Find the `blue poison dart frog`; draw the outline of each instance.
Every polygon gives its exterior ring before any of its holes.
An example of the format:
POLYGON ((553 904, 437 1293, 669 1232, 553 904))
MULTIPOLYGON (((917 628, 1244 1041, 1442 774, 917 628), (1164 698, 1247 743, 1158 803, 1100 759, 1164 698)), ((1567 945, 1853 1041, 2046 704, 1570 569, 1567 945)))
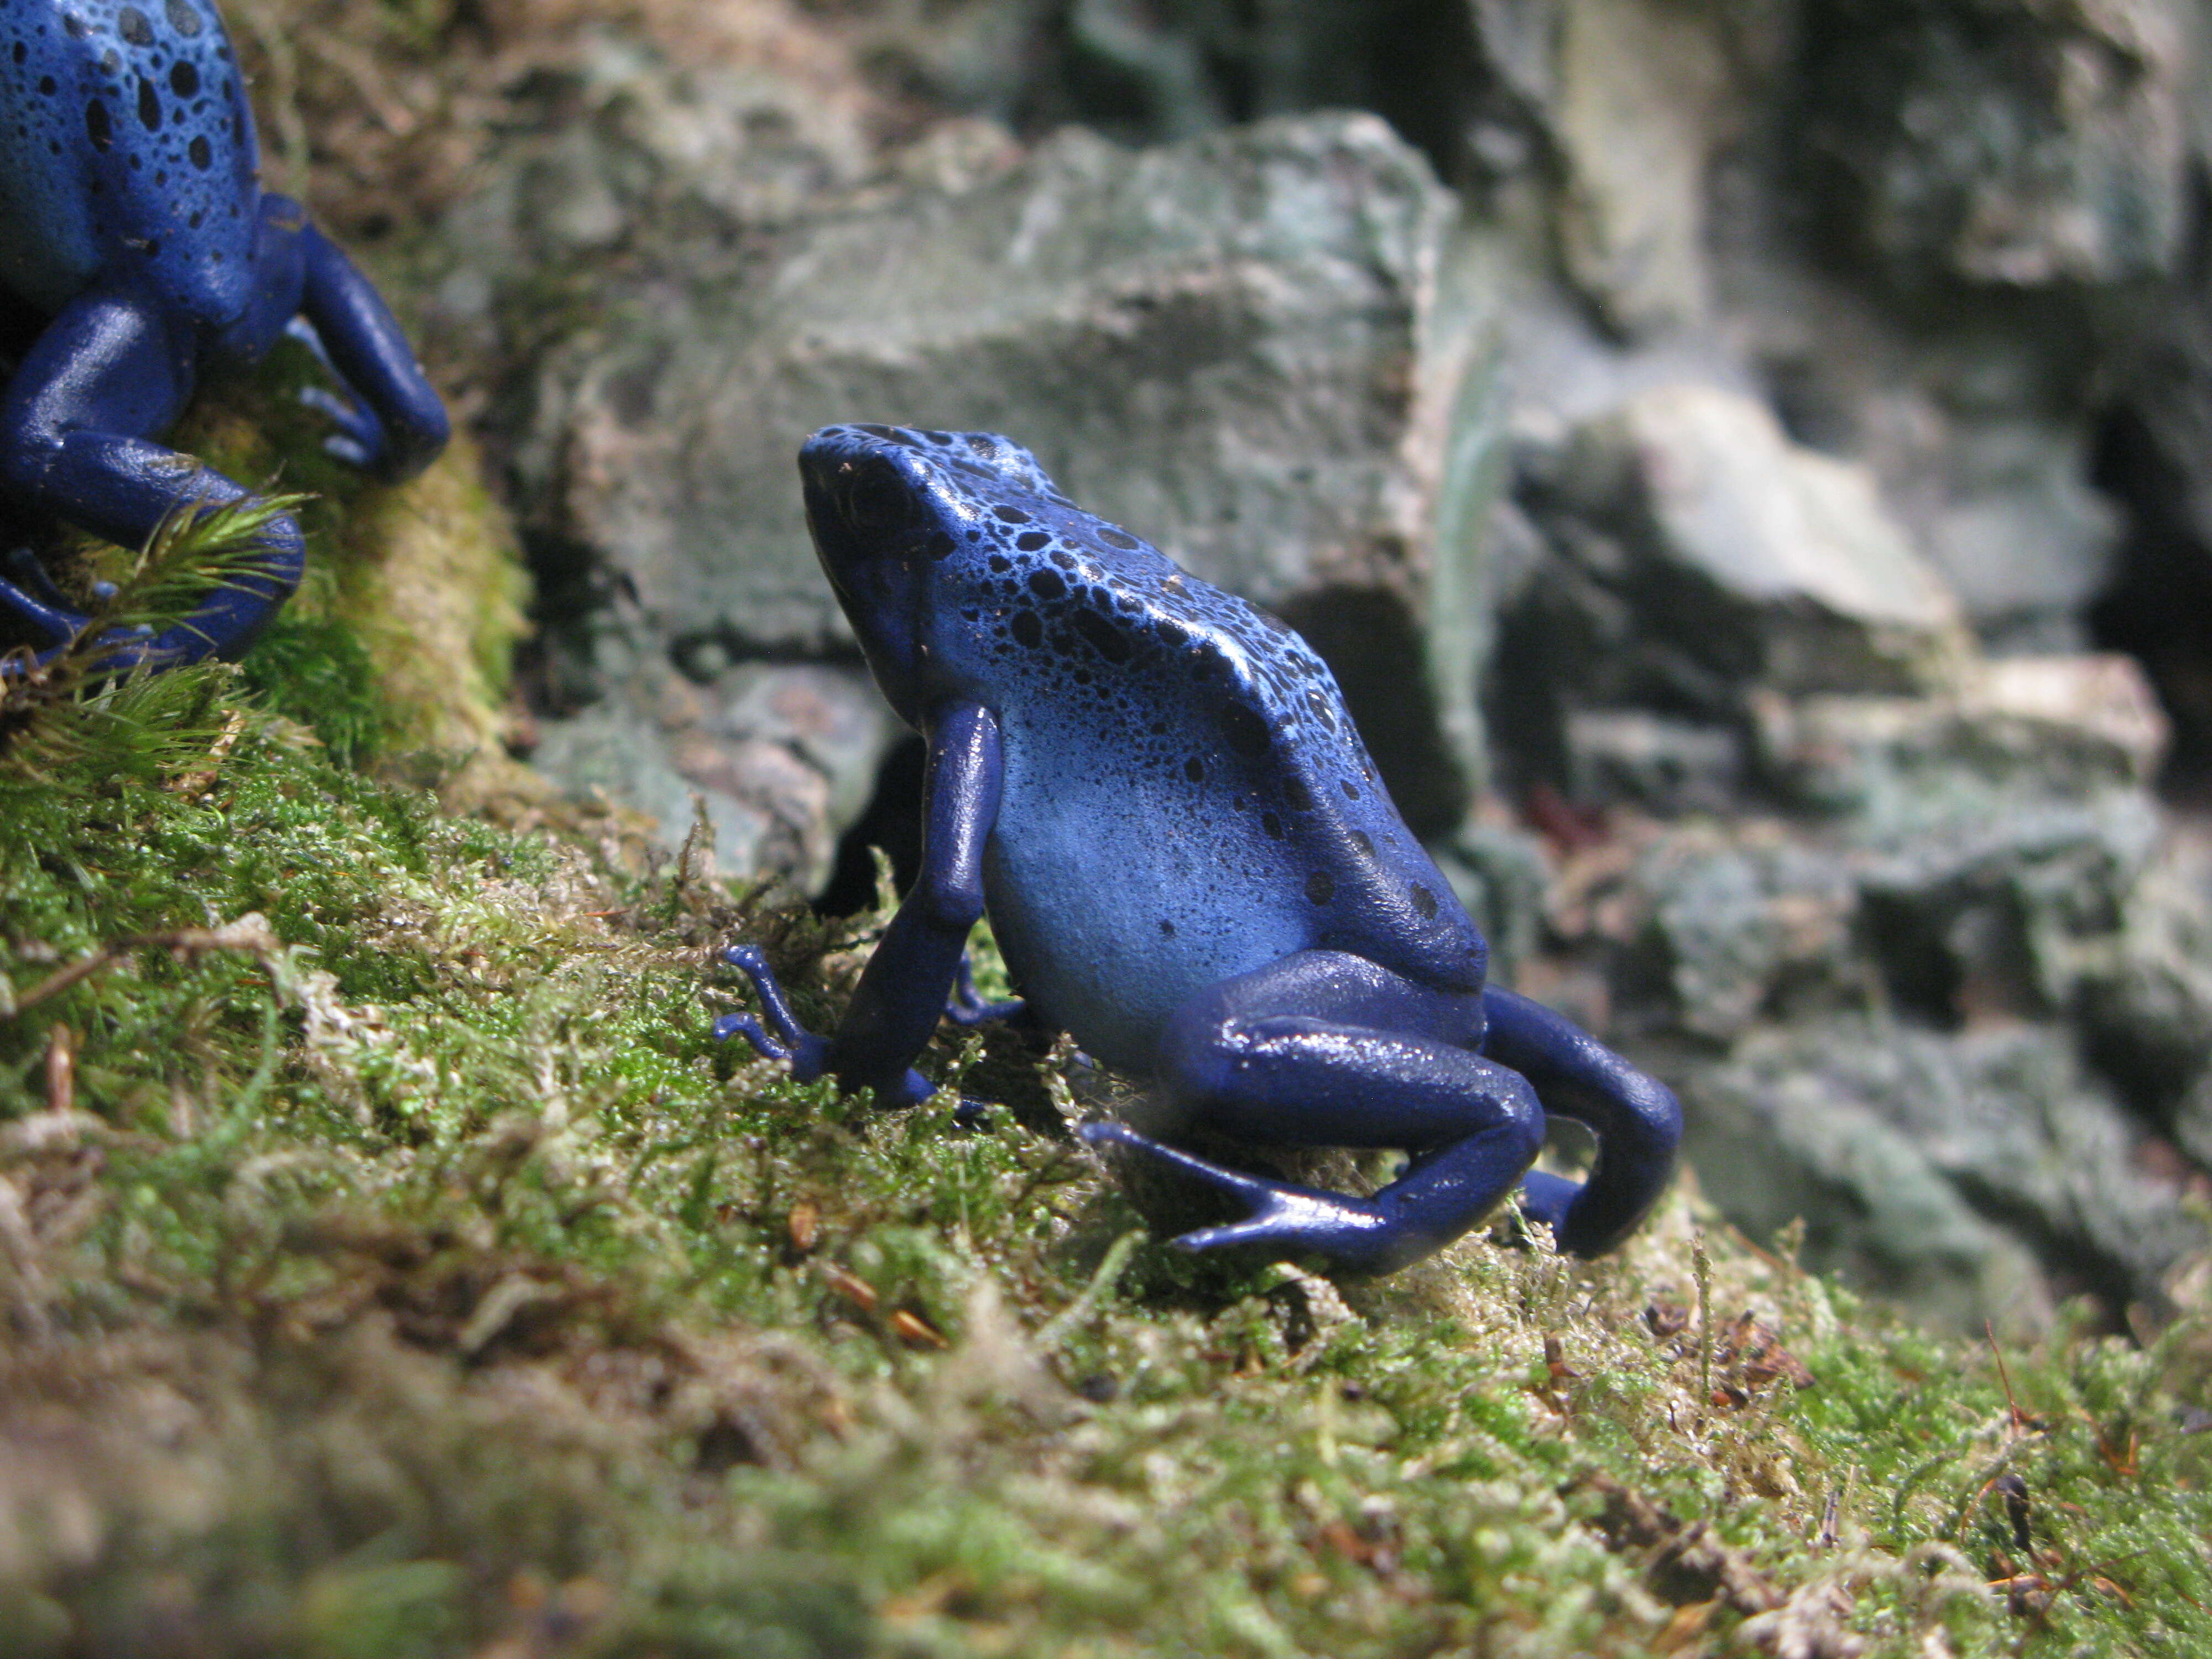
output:
POLYGON ((725 1017, 716 1030, 893 1106, 918 1103, 932 1086, 910 1068, 943 1014, 977 1017, 962 969, 970 926, 985 912, 1032 1014, 1105 1064, 1154 1079, 1175 1121, 1255 1145, 1407 1149, 1410 1164, 1371 1198, 1293 1186, 1220 1167, 1110 1121, 1086 1124, 1085 1139, 1170 1164, 1242 1202, 1245 1218, 1183 1235, 1185 1248, 1257 1244, 1358 1271, 1389 1272, 1438 1249, 1473 1226, 1516 1188, 1565 1249, 1591 1255, 1613 1247, 1639 1222, 1670 1177, 1681 1123, 1672 1094, 1555 1012, 1485 981, 1486 943, 1388 798, 1325 664, 1288 628, 1068 501, 1024 450, 1003 437, 848 424, 818 432, 800 453, 807 515, 822 564, 891 707, 927 739, 922 868, 864 972, 841 1029, 827 1040, 799 1027, 757 947, 724 953, 754 981, 771 1033, 749 1014, 725 1017), (1600 1149, 1587 1182, 1532 1170, 1550 1110, 1586 1123, 1600 1149))
MULTIPOLYGON (((0 498, 127 546, 139 546, 173 509, 239 501, 246 489, 157 441, 182 413, 203 371, 254 364, 289 331, 319 351, 343 393, 313 389, 302 395, 334 422, 329 452, 386 480, 402 480, 429 464, 448 439, 448 419, 391 313, 373 288, 295 202, 259 189, 254 129, 232 46, 210 0, 0 0, 0 349, 16 360, 0 363, 0 498)), ((254 571, 210 596, 187 621, 123 649, 124 660, 162 665, 241 653, 298 583, 303 555, 299 526, 282 516, 268 524, 254 571)), ((19 549, 0 573, 0 614, 10 633, 55 647, 85 624, 33 558, 19 549)))

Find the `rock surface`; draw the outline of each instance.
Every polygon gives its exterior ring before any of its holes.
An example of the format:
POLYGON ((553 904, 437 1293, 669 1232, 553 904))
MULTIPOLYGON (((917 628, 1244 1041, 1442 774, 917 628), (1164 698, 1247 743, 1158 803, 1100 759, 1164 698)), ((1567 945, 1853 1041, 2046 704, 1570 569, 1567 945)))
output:
MULTIPOLYGON (((681 240, 611 276, 594 297, 601 317, 543 358, 517 476, 536 533, 635 602, 627 631, 647 680, 660 672, 653 659, 850 652, 849 634, 811 552, 792 468, 797 443, 815 427, 856 416, 1018 434, 1084 505, 1141 532, 1193 570, 1290 613, 1313 610, 1324 650, 1329 617, 1348 605, 1368 618, 1345 648, 1396 654, 1373 641, 1422 637, 1434 482, 1418 445, 1415 347, 1447 204, 1420 159, 1370 117, 1287 121, 1135 155, 1072 132, 993 179, 960 190, 900 185, 749 240, 735 259, 681 240)), ((1450 823, 1465 787, 1445 782, 1431 818, 1450 823)), ((571 750, 556 741, 543 763, 562 769, 571 750)))
POLYGON ((1287 616, 1331 658, 1399 798, 1522 984, 1648 1055, 1685 1085, 1705 1189, 1755 1233, 1804 1213, 1813 1256, 1963 1321, 2009 1308, 2032 1322, 2072 1290, 2147 1306, 2187 1233, 2174 1201, 2189 1157, 2212 1169, 2212 893, 2149 790, 2172 764, 2212 777, 2211 337, 2192 264, 2212 30, 2179 0, 1781 0, 1719 11, 1655 0, 1479 0, 1429 9, 959 0, 933 13, 848 8, 818 25, 873 67, 864 89, 642 53, 610 32, 448 228, 478 248, 440 294, 447 315, 503 331, 520 366, 495 410, 547 596, 540 760, 650 805, 674 839, 702 793, 729 865, 759 859, 811 881, 886 742, 805 541, 789 456, 813 425, 859 416, 1015 430, 1082 501, 1287 616), (1053 126, 1074 115, 1133 147, 1053 126))
POLYGON ((2006 1312, 2014 1325, 2033 1323, 2045 1268, 2065 1291, 2098 1290, 2117 1304, 2149 1294, 2193 1238, 2174 1188, 2141 1174, 2132 1155, 2140 1134, 2109 1091, 2081 1072, 2066 1037, 2048 1027, 2014 1025, 1947 1035, 1883 1020, 1849 1015, 1754 1036, 1721 1064, 1698 1069, 1687 1081, 1691 1156, 1703 1179, 1725 1188, 1732 1213, 1758 1237, 1802 1214, 1808 1220, 1807 1259, 1969 1324, 1984 1313, 2006 1312))
POLYGON ((840 835, 866 805, 897 726, 863 670, 839 665, 749 664, 736 665, 702 686, 672 676, 659 681, 659 696, 642 705, 621 690, 567 720, 546 722, 532 761, 574 791, 596 792, 657 818, 664 842, 681 839, 702 807, 714 834, 717 861, 723 870, 779 875, 804 894, 819 890, 830 874, 840 835))
POLYGON ((798 225, 732 266, 643 273, 599 296, 606 320, 554 354, 544 368, 520 477, 554 533, 581 544, 635 588, 647 617, 671 637, 713 632, 746 649, 817 650, 850 637, 813 561, 791 474, 797 442, 817 427, 857 415, 934 427, 1014 431, 1086 506, 1136 527, 1198 572, 1273 605, 1328 584, 1404 585, 1423 525, 1423 483, 1408 465, 1413 339, 1443 202, 1419 158, 1370 118, 1280 125, 1133 156, 1076 132, 1057 137, 998 181, 955 194, 921 189, 798 225))
POLYGON ((2156 0, 2100 0, 2098 3, 2053 7, 2013 0, 1971 8, 1923 0, 1852 0, 1806 9, 1808 119, 1803 139, 1839 229, 1901 284, 1945 277, 2005 286, 2110 283, 2166 270, 2179 247, 2187 131, 2184 18, 2156 0))
POLYGON ((1917 554, 1881 503, 1870 473, 1791 443, 1764 404, 1711 385, 1676 385, 1644 391, 1573 431, 1562 453, 1540 459, 1532 495, 1553 527, 1553 539, 1580 562, 1589 579, 1632 611, 1638 627, 1634 650, 1662 640, 1713 678, 1765 684, 1784 691, 1920 690, 1940 684, 1963 648, 1962 620, 1950 591, 1917 554))

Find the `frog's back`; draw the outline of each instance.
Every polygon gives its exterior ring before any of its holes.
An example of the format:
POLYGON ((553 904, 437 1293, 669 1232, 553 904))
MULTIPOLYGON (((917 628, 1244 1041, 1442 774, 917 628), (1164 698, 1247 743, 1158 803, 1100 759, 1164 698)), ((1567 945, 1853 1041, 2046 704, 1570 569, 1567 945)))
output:
POLYGON ((1035 495, 1002 488, 976 520, 985 539, 958 562, 976 564, 931 626, 937 647, 995 711, 1005 739, 1006 776, 987 873, 994 929, 1019 981, 1042 1009, 1109 1064, 1148 1065, 1160 1020, 1194 991, 1304 948, 1352 951, 1428 984, 1479 990, 1486 955, 1480 935, 1389 800, 1324 663, 1293 631, 1243 601, 1188 575, 1147 544, 1066 502, 1044 479, 1035 495))
POLYGON ((0 285, 49 315, 100 278, 113 278, 152 295, 169 311, 218 327, 240 314, 251 290, 258 197, 252 124, 228 40, 210 0, 0 0, 0 285))

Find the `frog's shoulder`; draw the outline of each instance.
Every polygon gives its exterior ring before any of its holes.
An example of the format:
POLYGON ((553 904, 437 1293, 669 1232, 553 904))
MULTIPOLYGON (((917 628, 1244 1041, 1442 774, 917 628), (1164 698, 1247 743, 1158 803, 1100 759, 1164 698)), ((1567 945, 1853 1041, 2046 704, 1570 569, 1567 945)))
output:
POLYGON ((1218 680, 1223 694, 1215 717, 1227 749, 1240 760, 1255 799, 1247 821, 1295 853, 1304 901, 1315 908, 1320 944, 1353 951, 1423 981, 1469 990, 1480 988, 1486 969, 1486 945, 1444 878, 1400 817, 1361 740, 1330 670, 1303 637, 1269 613, 1180 570, 1147 548, 1137 583, 1149 595, 1155 633, 1200 665, 1199 680, 1218 680))

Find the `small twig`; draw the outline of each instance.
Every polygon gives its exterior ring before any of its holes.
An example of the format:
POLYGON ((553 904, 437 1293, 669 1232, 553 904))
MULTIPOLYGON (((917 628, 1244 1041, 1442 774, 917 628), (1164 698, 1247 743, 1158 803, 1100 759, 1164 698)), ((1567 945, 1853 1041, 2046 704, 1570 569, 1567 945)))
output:
POLYGON ((1116 1283, 1139 1243, 1148 1236, 1140 1229, 1124 1233, 1115 1240, 1085 1288, 1069 1304, 1039 1328, 1035 1340, 1038 1347, 1048 1351, 1056 1347, 1088 1318, 1116 1283))
POLYGON ((1847 1466, 1842 1480, 1831 1486, 1824 1508, 1822 1523, 1812 1547, 1816 1551, 1825 1551, 1834 1548, 1839 1539, 1838 1528, 1844 1499, 1855 1472, 1854 1467, 1847 1466))
POLYGON ((58 971, 15 999, 11 1006, 0 1007, 0 1017, 16 1017, 64 992, 96 973, 143 950, 166 949, 185 956, 211 951, 246 951, 270 960, 282 945, 258 916, 251 916, 217 929, 184 929, 125 937, 58 971))
POLYGON ((2008 1403, 2010 1427, 2014 1434, 2021 1432, 2029 1421, 2019 1407, 2011 1385, 2000 1346, 1995 1338, 1992 1322, 1984 1319, 1985 1335, 1990 1346, 2008 1403))
POLYGON ((74 1035, 67 1024, 58 1023, 49 1030, 45 1068, 48 1109, 66 1114, 74 1108, 74 1035))
POLYGON ((1692 1267, 1697 1288, 1700 1372, 1699 1413, 1701 1418, 1710 1408, 1712 1397, 1711 1377, 1713 1351, 1710 1311, 1711 1262, 1702 1227, 1693 1231, 1692 1247, 1692 1267))

